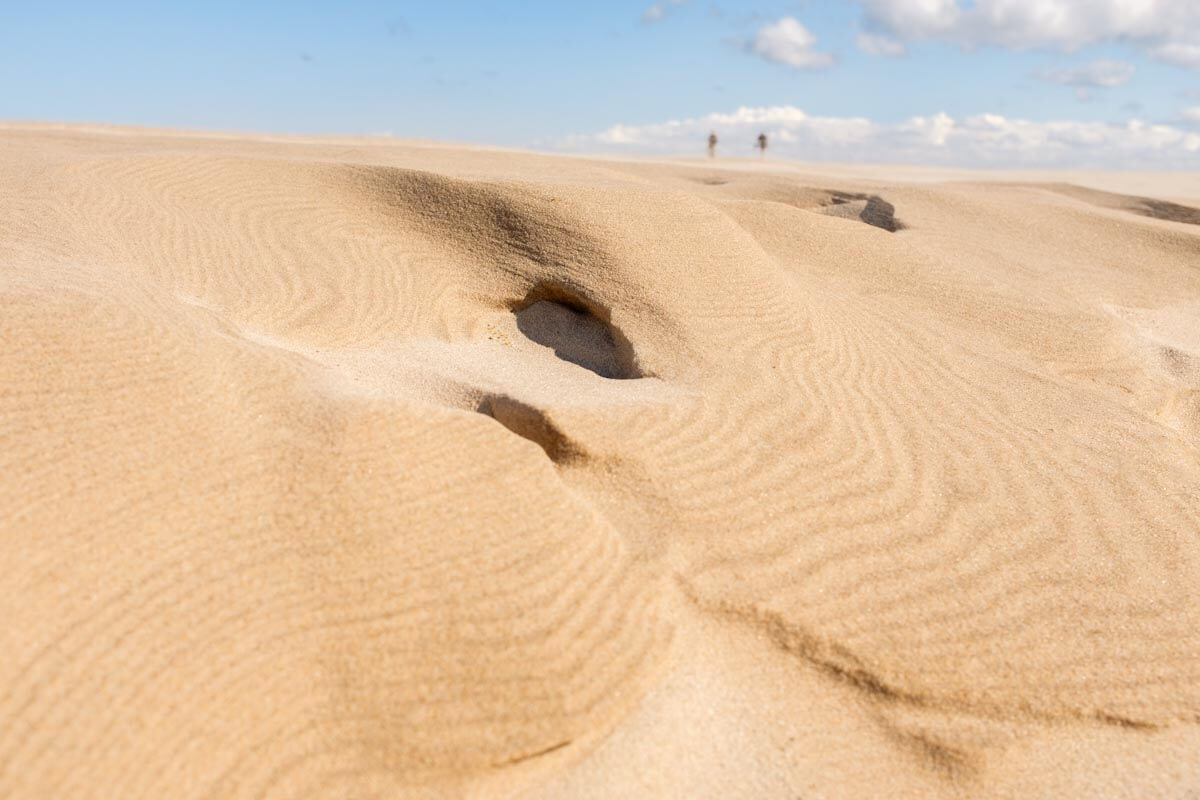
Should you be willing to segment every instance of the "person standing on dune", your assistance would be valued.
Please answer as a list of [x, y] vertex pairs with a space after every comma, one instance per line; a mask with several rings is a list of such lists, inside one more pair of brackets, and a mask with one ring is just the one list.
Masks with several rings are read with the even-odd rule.
[[710, 132], [708, 139], [708, 155], [710, 159], [715, 158], [715, 150], [718, 142], [718, 138], [715, 132]]
[[757, 138], [755, 147], [760, 151], [760, 159], [765, 158], [765, 154], [768, 146], [767, 134], [761, 132]]

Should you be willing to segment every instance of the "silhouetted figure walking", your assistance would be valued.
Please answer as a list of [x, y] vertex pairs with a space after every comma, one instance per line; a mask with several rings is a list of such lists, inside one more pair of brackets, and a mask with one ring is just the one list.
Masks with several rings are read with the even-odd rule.
[[710, 132], [708, 139], [708, 156], [710, 159], [715, 157], [715, 152], [718, 141], [718, 138], [715, 132]]
[[760, 159], [765, 158], [765, 154], [768, 146], [767, 134], [761, 132], [757, 138], [755, 147], [760, 151]]

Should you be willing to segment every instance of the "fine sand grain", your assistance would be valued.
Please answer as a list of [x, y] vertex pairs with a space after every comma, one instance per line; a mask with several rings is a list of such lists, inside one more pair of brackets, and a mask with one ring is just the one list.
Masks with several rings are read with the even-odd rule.
[[892, 168], [578, 159], [374, 139], [317, 139], [7, 124], [0, 135], [0, 798], [583, 797], [777, 798], [1199, 798], [1200, 784], [1200, 179], [1196, 175], [973, 173]]

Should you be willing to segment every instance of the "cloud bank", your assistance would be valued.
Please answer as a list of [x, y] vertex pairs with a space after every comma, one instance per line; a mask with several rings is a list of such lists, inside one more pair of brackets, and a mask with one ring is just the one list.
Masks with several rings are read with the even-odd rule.
[[996, 114], [980, 114], [958, 119], [943, 113], [912, 117], [899, 123], [881, 123], [867, 118], [813, 116], [794, 106], [742, 107], [734, 111], [644, 125], [616, 125], [594, 134], [572, 136], [560, 143], [561, 149], [652, 154], [702, 154], [707, 133], [714, 130], [720, 138], [719, 156], [751, 156], [754, 139], [760, 131], [769, 135], [773, 156], [797, 160], [911, 163], [960, 166], [1033, 167], [1097, 167], [1200, 168], [1200, 133], [1134, 119], [1120, 124], [1084, 121], [1035, 121], [1010, 118]]
[[1087, 45], [1115, 42], [1128, 43], [1161, 60], [1200, 70], [1200, 2], [1193, 0], [972, 0], [857, 0], [863, 8], [864, 37], [859, 40], [860, 48], [876, 54], [901, 55], [909, 42], [925, 40], [942, 40], [967, 46], [994, 45], [1019, 49], [1048, 48], [1071, 52]]

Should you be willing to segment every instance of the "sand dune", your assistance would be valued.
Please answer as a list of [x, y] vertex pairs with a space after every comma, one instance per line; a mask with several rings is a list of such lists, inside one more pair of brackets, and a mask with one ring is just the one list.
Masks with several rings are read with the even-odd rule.
[[765, 164], [589, 160], [372, 140], [266, 139], [9, 125], [0, 134], [0, 531], [4, 545], [0, 587], [0, 797], [1195, 797], [1200, 783], [1200, 206], [1186, 175], [1153, 196], [1154, 176], [945, 175]]

